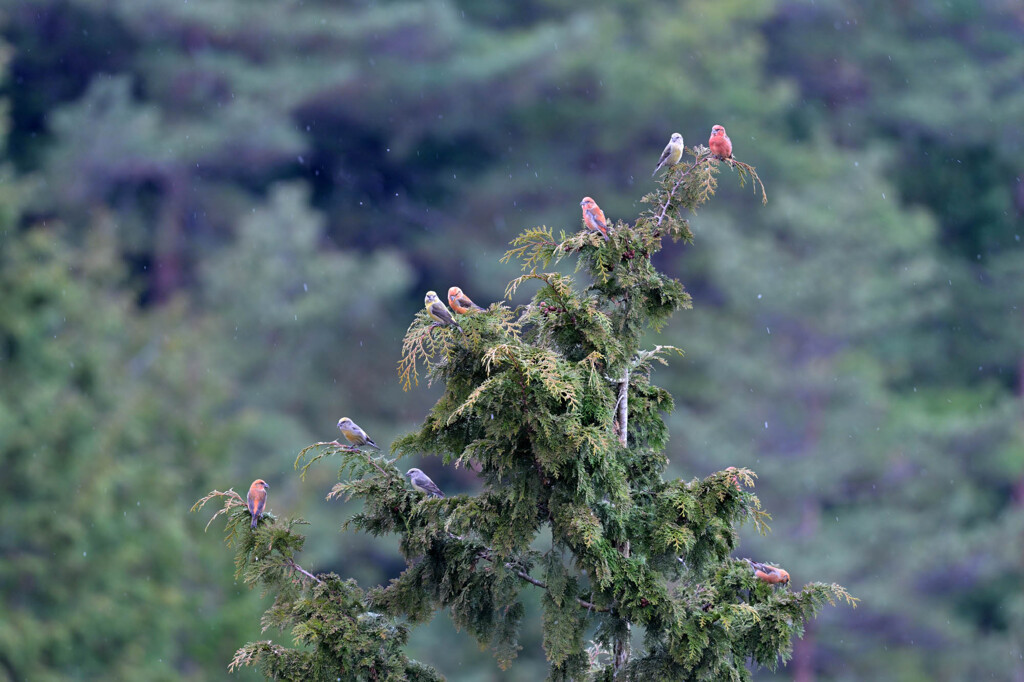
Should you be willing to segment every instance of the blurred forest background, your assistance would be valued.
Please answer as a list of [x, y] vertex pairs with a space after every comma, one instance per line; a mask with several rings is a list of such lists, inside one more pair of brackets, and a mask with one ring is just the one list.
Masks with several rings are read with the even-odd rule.
[[[0, 187], [0, 680], [221, 680], [235, 648], [262, 636], [258, 619], [270, 601], [233, 582], [232, 554], [190, 505], [212, 488], [243, 490], [258, 476], [270, 482], [269, 509], [310, 520], [303, 566], [377, 585], [402, 569], [395, 542], [338, 531], [351, 506], [323, 501], [337, 472], [323, 465], [301, 482], [291, 466], [303, 445], [334, 438], [337, 417], [351, 415], [383, 446], [418, 423], [437, 394], [423, 385], [405, 395], [395, 377], [401, 337], [427, 290], [460, 285], [480, 304], [500, 299], [515, 270], [496, 261], [519, 230], [541, 224], [576, 231], [582, 195], [594, 196], [611, 219], [634, 219], [659, 153], [673, 131], [704, 145], [713, 123], [727, 127], [739, 159], [755, 165], [768, 186], [768, 207], [724, 170], [720, 193], [692, 223], [697, 242], [668, 248], [657, 265], [684, 281], [696, 303], [657, 338], [688, 352], [654, 378], [674, 394], [670, 474], [688, 479], [734, 465], [759, 472], [757, 492], [774, 519], [768, 538], [746, 527], [740, 554], [786, 566], [797, 586], [813, 580], [841, 583], [862, 600], [858, 609], [831, 608], [807, 630], [787, 668], [755, 673], [761, 680], [1024, 680], [1024, 46], [1024, 5], [1018, 0], [799, 0], [576, 3], [563, 0], [417, 2], [301, 0], [2, 0], [2, 150]], [[457, 681], [533, 680], [544, 674], [538, 627], [526, 631], [517, 665], [505, 672], [441, 614], [414, 634], [410, 653]], [[426, 456], [418, 463], [449, 493], [475, 490], [474, 476]]]

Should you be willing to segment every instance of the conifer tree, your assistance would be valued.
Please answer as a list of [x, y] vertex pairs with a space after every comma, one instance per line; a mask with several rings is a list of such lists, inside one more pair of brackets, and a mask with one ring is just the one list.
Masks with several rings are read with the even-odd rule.
[[[766, 200], [755, 169], [738, 161], [716, 162], [702, 145], [664, 176], [657, 190], [642, 199], [647, 207], [633, 224], [616, 222], [609, 241], [586, 231], [556, 236], [549, 227], [530, 228], [515, 239], [504, 259], [520, 259], [525, 273], [507, 286], [508, 297], [534, 283], [540, 285], [529, 304], [515, 309], [493, 303], [486, 312], [459, 316], [459, 327], [439, 327], [421, 310], [407, 330], [398, 371], [406, 389], [417, 383], [422, 366], [430, 382], [442, 382], [445, 390], [419, 429], [392, 444], [393, 458], [332, 442], [309, 445], [296, 460], [303, 472], [325, 456], [341, 457], [340, 479], [328, 496], [362, 501], [363, 508], [345, 525], [376, 535], [396, 535], [408, 567], [396, 580], [365, 593], [334, 575], [314, 576], [294, 562], [303, 542], [290, 521], [269, 520], [251, 534], [243, 501], [231, 491], [207, 496], [227, 495], [229, 539], [238, 543], [238, 577], [278, 593], [264, 625], [290, 627], [300, 650], [259, 642], [243, 646], [232, 665], [258, 663], [269, 677], [290, 679], [437, 679], [437, 673], [405, 658], [399, 650], [409, 626], [428, 621], [438, 609], [447, 609], [456, 625], [490, 648], [503, 668], [517, 655], [523, 590], [541, 590], [543, 642], [551, 680], [627, 680], [632, 679], [749, 680], [748, 662], [773, 668], [790, 656], [793, 639], [825, 603], [856, 602], [839, 584], [810, 583], [799, 590], [757, 581], [748, 562], [732, 557], [743, 521], [766, 533], [769, 517], [752, 491], [755, 473], [747, 469], [728, 470], [690, 481], [664, 479], [668, 433], [661, 415], [672, 409], [672, 396], [652, 382], [652, 368], [680, 350], [670, 345], [643, 346], [644, 333], [659, 330], [676, 310], [691, 307], [684, 285], [654, 268], [651, 259], [667, 239], [693, 241], [686, 216], [714, 195], [718, 174], [726, 164]], [[477, 494], [431, 499], [409, 488], [396, 462], [426, 453], [477, 472], [484, 488]], [[586, 281], [547, 269], [571, 257]]]

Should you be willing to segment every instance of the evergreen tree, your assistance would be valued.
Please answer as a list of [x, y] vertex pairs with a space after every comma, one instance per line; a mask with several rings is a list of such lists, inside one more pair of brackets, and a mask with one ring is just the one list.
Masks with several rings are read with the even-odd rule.
[[[238, 599], [227, 575], [210, 581], [210, 568], [229, 565], [221, 553], [192, 544], [186, 517], [167, 511], [182, 507], [185, 491], [204, 484], [222, 456], [235, 424], [227, 418], [210, 427], [211, 403], [218, 401], [218, 378], [194, 370], [196, 340], [177, 309], [153, 316], [137, 314], [108, 222], [100, 217], [90, 235], [73, 247], [64, 225], [27, 224], [24, 206], [34, 184], [14, 177], [4, 157], [0, 166], [0, 413], [0, 629], [0, 680], [128, 679], [169, 680], [203, 679], [205, 670], [222, 663], [226, 647], [240, 636], [236, 626], [258, 615], [259, 603], [249, 594]], [[6, 139], [6, 119], [0, 116], [0, 149]], [[0, 72], [7, 48], [0, 43]], [[231, 608], [212, 608], [232, 599]]]
[[[0, 423], [0, 516], [4, 521], [0, 540], [0, 680], [128, 679], [171, 680], [198, 679], [225, 654], [224, 647], [239, 636], [238, 626], [257, 615], [260, 606], [252, 596], [236, 599], [230, 608], [216, 608], [237, 591], [228, 578], [225, 557], [187, 540], [194, 532], [180, 512], [186, 491], [209, 482], [235, 430], [235, 420], [225, 419], [211, 426], [212, 404], [221, 400], [217, 378], [198, 370], [192, 351], [196, 338], [172, 311], [158, 318], [133, 316], [132, 292], [125, 289], [110, 235], [97, 230], [85, 248], [71, 249], [58, 228], [37, 226], [23, 232], [6, 224], [0, 228]], [[221, 564], [220, 578], [209, 580], [209, 569]]]
[[[395, 460], [336, 443], [313, 444], [301, 452], [295, 466], [316, 450], [301, 472], [325, 456], [342, 457], [341, 479], [328, 496], [361, 500], [364, 508], [345, 525], [376, 535], [397, 534], [408, 566], [397, 579], [366, 594], [333, 575], [315, 576], [294, 562], [303, 540], [293, 529], [295, 521], [270, 520], [253, 534], [244, 529], [249, 517], [238, 494], [215, 491], [197, 505], [224, 495], [230, 541], [238, 543], [238, 577], [278, 593], [264, 624], [291, 628], [300, 650], [253, 642], [239, 650], [234, 664], [259, 663], [266, 675], [284, 679], [334, 678], [397, 679], [402, 675], [436, 676], [397, 652], [407, 633], [393, 618], [421, 624], [442, 608], [506, 667], [517, 656], [523, 590], [542, 589], [544, 647], [552, 679], [750, 679], [747, 661], [772, 668], [787, 657], [805, 622], [836, 597], [855, 602], [841, 585], [812, 583], [797, 591], [756, 580], [748, 563], [730, 556], [737, 544], [737, 526], [748, 520], [764, 532], [768, 516], [752, 491], [754, 472], [746, 469], [719, 472], [701, 480], [665, 480], [667, 430], [660, 414], [672, 409], [672, 396], [651, 382], [652, 365], [679, 351], [671, 346], [642, 347], [643, 333], [660, 329], [674, 312], [691, 304], [681, 283], [658, 271], [650, 260], [667, 239], [692, 241], [685, 215], [711, 198], [721, 166], [700, 146], [643, 200], [648, 206], [633, 225], [617, 222], [608, 243], [597, 233], [555, 234], [545, 226], [524, 231], [505, 257], [521, 259], [526, 273], [508, 285], [509, 296], [531, 281], [541, 284], [529, 305], [514, 310], [496, 303], [485, 312], [458, 317], [459, 326], [439, 326], [422, 310], [407, 330], [399, 369], [406, 388], [417, 381], [421, 362], [430, 381], [443, 382], [444, 391], [419, 430], [400, 439], [391, 448], [399, 457], [436, 452], [446, 463], [474, 468], [486, 487], [478, 494], [429, 499], [408, 488]], [[542, 270], [573, 255], [590, 279], [581, 290], [570, 275]], [[731, 169], [763, 193], [753, 167], [730, 161]], [[634, 626], [642, 631], [642, 646], [631, 652]]]

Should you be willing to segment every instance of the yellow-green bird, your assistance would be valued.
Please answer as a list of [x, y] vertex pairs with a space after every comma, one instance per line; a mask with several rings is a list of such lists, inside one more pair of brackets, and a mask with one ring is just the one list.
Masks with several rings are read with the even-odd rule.
[[446, 305], [440, 300], [435, 291], [427, 291], [425, 298], [425, 307], [429, 315], [438, 325], [445, 326], [454, 326], [461, 329], [455, 321]]
[[661, 155], [657, 166], [652, 174], [653, 177], [662, 167], [667, 165], [671, 167], [679, 162], [682, 156], [684, 149], [684, 143], [683, 136], [679, 133], [673, 133], [668, 143], [664, 149]]
[[357, 447], [368, 445], [376, 449], [380, 449], [374, 441], [368, 436], [364, 430], [347, 417], [344, 417], [338, 420], [337, 426], [349, 443]]

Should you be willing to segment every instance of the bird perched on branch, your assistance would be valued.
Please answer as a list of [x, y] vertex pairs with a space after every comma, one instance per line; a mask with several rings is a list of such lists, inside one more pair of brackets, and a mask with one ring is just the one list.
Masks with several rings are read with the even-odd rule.
[[428, 291], [425, 297], [425, 307], [429, 315], [435, 322], [438, 326], [454, 326], [462, 330], [455, 321], [447, 307], [438, 297], [435, 291]]
[[374, 441], [368, 436], [364, 430], [347, 417], [344, 417], [338, 420], [337, 426], [349, 443], [357, 447], [368, 445], [376, 449], [380, 449]]
[[266, 490], [270, 486], [262, 479], [256, 479], [252, 483], [249, 489], [246, 500], [248, 510], [252, 516], [251, 528], [256, 529], [258, 520], [262, 515], [266, 505], [266, 500], [267, 494]]
[[683, 136], [679, 133], [673, 133], [668, 143], [662, 153], [655, 169], [652, 173], [652, 177], [663, 167], [667, 165], [670, 167], [678, 163], [682, 156], [684, 149], [684, 143]]
[[725, 128], [720, 125], [714, 125], [709, 139], [708, 146], [714, 155], [722, 159], [728, 159], [732, 157], [732, 143], [726, 132]]
[[604, 213], [592, 198], [588, 196], [582, 199], [580, 205], [582, 210], [583, 222], [588, 230], [600, 232], [606, 241], [609, 241], [608, 230]]
[[788, 572], [781, 568], [766, 564], [753, 561], [749, 559], [745, 559], [754, 571], [755, 577], [769, 584], [787, 584], [790, 580], [790, 576]]
[[410, 468], [405, 475], [410, 478], [410, 482], [415, 490], [432, 496], [438, 498], [445, 498], [444, 494], [432, 480], [418, 468]]
[[448, 290], [448, 301], [450, 306], [456, 313], [465, 314], [472, 312], [483, 312], [485, 309], [475, 303], [467, 296], [463, 292], [460, 287], [454, 286]]

